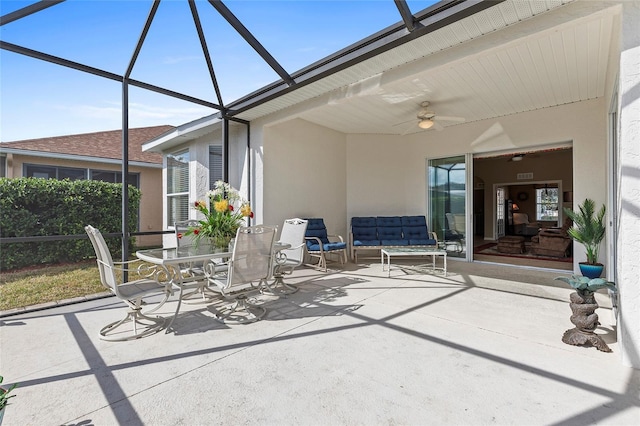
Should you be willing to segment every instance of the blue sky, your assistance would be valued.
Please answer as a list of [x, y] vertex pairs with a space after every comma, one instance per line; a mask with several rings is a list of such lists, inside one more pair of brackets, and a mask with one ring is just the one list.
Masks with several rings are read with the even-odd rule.
[[[121, 84], [0, 49], [0, 142], [117, 129], [121, 127]], [[225, 4], [237, 16], [287, 72], [292, 73], [324, 57], [401, 20], [393, 0], [374, 0], [346, 1], [334, 0], [308, 1], [226, 0]], [[1, 40], [123, 75], [151, 7], [151, 0], [70, 0], [38, 13], [0, 27]], [[163, 0], [132, 73], [132, 78], [217, 103], [215, 93], [209, 76], [186, 0]], [[224, 103], [228, 103], [280, 78], [231, 28], [206, 1], [197, 0], [197, 5]], [[129, 94], [129, 127], [140, 127], [166, 124], [179, 125], [216, 112], [212, 109], [132, 87]], [[33, 3], [29, 1], [0, 0], [0, 14], [5, 15]], [[408, 1], [413, 13], [432, 5], [436, 1]]]

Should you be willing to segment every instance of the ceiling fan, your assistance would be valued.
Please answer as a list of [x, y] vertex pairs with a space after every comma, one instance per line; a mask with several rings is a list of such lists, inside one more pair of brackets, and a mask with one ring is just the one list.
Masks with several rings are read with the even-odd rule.
[[[433, 129], [440, 131], [445, 128], [438, 122], [442, 121], [459, 122], [466, 122], [465, 118], [452, 116], [442, 116], [438, 115], [433, 111], [429, 109], [430, 102], [426, 101], [419, 104], [421, 108], [416, 115], [418, 130], [412, 125], [405, 130], [402, 134], [403, 135], [410, 133], [414, 133], [417, 131], [421, 131]], [[395, 126], [407, 123], [416, 120], [414, 119], [395, 124]]]

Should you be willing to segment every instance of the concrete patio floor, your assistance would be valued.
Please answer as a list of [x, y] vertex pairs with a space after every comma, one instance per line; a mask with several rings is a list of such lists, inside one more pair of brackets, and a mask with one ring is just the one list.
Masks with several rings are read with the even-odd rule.
[[[0, 318], [0, 371], [6, 383], [20, 382], [6, 412], [3, 425], [207, 425], [226, 424], [303, 425], [640, 425], [640, 371], [621, 366], [607, 294], [598, 294], [600, 332], [614, 353], [603, 353], [592, 347], [569, 346], [560, 341], [564, 331], [570, 328], [568, 298], [572, 290], [554, 279], [559, 272], [450, 261], [448, 276], [394, 270], [390, 279], [374, 259], [371, 264], [348, 265], [325, 273], [301, 267], [287, 282], [299, 283], [301, 291], [282, 299], [263, 297], [269, 312], [263, 320], [252, 324], [227, 326], [214, 321], [208, 305], [185, 304], [174, 324], [175, 333], [160, 333], [134, 341], [113, 343], [98, 339], [98, 329], [124, 315], [125, 305], [113, 297]], [[171, 315], [174, 300], [161, 309], [160, 315]]]

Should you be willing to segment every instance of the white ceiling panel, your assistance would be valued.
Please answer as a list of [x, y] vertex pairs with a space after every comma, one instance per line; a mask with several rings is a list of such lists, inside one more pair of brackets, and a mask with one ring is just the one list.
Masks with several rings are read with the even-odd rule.
[[[604, 95], [605, 78], [617, 15], [616, 8], [592, 10], [589, 2], [508, 0], [503, 3], [424, 36], [243, 113], [238, 117], [250, 120], [294, 106], [299, 110], [298, 117], [346, 133], [403, 134], [412, 121], [417, 125], [417, 114], [423, 101], [431, 102], [430, 108], [439, 116], [465, 117], [466, 123], [596, 98]], [[460, 123], [441, 121], [444, 128]]]

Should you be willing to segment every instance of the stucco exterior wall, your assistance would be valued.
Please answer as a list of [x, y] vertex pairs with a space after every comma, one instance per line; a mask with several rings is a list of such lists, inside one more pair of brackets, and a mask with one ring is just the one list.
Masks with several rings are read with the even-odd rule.
[[264, 209], [264, 223], [277, 225], [280, 229], [284, 220], [293, 217], [322, 217], [329, 232], [341, 235], [346, 239], [347, 224], [345, 219], [347, 202], [346, 185], [347, 180], [346, 153], [346, 138], [344, 134], [298, 119], [274, 125], [264, 129], [264, 192], [265, 196]]
[[618, 255], [616, 269], [620, 303], [619, 308], [620, 314], [618, 330], [618, 338], [622, 345], [622, 363], [640, 369], [640, 285], [637, 280], [640, 275], [640, 195], [640, 98], [638, 92], [640, 85], [640, 32], [637, 27], [640, 17], [640, 2], [623, 2], [621, 53], [618, 90], [619, 98], [618, 114], [619, 120], [618, 151], [619, 167], [616, 173], [619, 186], [617, 212], [619, 229], [616, 248]]
[[[140, 189], [142, 194], [140, 203], [139, 230], [142, 232], [162, 229], [163, 218], [162, 213], [162, 193], [163, 189], [162, 180], [162, 169], [149, 167], [129, 166], [129, 173], [140, 173]], [[121, 171], [121, 165], [96, 162], [84, 162], [71, 160], [10, 154], [8, 164], [7, 177], [23, 177], [23, 164], [39, 164], [52, 166], [95, 169], [110, 171]], [[161, 244], [162, 238], [158, 235], [152, 236], [136, 236], [136, 246], [156, 246]]]

